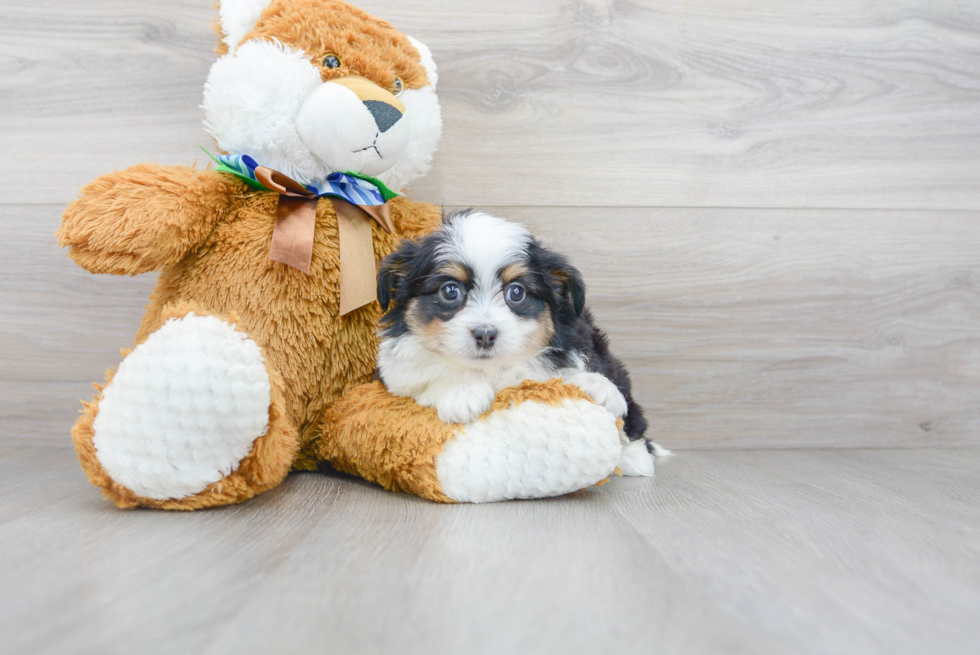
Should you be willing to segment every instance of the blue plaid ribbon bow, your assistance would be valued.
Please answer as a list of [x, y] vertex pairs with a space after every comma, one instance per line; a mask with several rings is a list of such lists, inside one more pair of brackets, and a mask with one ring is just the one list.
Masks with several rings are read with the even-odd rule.
[[[376, 178], [349, 172], [333, 172], [323, 181], [313, 184], [302, 184], [306, 189], [318, 197], [333, 196], [341, 198], [355, 205], [364, 206], [380, 206], [398, 195]], [[254, 188], [267, 189], [256, 177], [255, 170], [259, 165], [250, 155], [219, 155], [211, 158], [218, 164], [218, 171], [232, 174], [242, 179]]]

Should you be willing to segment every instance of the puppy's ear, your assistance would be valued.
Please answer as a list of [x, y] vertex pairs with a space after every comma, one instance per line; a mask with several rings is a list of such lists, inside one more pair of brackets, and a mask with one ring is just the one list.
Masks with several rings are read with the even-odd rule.
[[406, 240], [393, 252], [382, 261], [377, 280], [377, 295], [379, 303], [384, 311], [388, 310], [400, 281], [403, 281], [418, 251], [418, 245], [414, 242]]
[[541, 246], [537, 241], [533, 240], [529, 249], [531, 259], [537, 269], [546, 272], [552, 282], [559, 290], [560, 301], [569, 303], [577, 316], [581, 315], [585, 308], [586, 288], [581, 273], [562, 255]]
[[564, 261], [564, 266], [552, 270], [551, 274], [561, 282], [563, 293], [567, 295], [571, 301], [572, 307], [576, 315], [580, 316], [584, 310], [586, 295], [586, 288], [581, 274], [577, 269]]
[[448, 213], [443, 207], [442, 214], [442, 225], [445, 226], [449, 225], [458, 219], [466, 217], [474, 213], [474, 209], [470, 208], [450, 211]]

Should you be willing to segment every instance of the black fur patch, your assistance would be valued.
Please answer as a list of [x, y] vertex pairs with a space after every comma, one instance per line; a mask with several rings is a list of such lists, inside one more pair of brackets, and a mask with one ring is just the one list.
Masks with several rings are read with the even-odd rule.
[[541, 246], [535, 239], [529, 248], [529, 266], [536, 277], [535, 281], [536, 289], [547, 289], [548, 303], [552, 312], [555, 332], [546, 356], [557, 369], [573, 366], [576, 354], [585, 362], [586, 370], [600, 374], [614, 383], [626, 400], [628, 409], [625, 419], [624, 431], [631, 440], [642, 438], [648, 426], [642, 410], [632, 397], [629, 374], [622, 362], [610, 352], [607, 336], [596, 326], [591, 312], [585, 308], [586, 288], [580, 273], [564, 256]]

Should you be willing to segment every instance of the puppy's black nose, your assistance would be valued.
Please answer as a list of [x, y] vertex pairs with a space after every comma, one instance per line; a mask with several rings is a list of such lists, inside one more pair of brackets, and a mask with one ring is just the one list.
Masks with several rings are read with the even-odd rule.
[[484, 325], [473, 329], [473, 334], [477, 344], [478, 348], [484, 349], [488, 349], [492, 347], [498, 332], [497, 328], [488, 325]]
[[362, 102], [368, 109], [374, 118], [379, 130], [383, 133], [389, 129], [402, 118], [403, 113], [393, 106], [385, 102], [373, 100], [367, 100]]

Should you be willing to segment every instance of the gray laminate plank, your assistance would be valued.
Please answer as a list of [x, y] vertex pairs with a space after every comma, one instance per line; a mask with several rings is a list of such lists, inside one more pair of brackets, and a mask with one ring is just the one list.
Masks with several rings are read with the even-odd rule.
[[[367, 0], [362, 6], [428, 42], [440, 66], [446, 130], [432, 174], [415, 189], [426, 199], [452, 204], [955, 208], [980, 208], [980, 15], [975, 4], [948, 0], [901, 0], [889, 3], [836, 0], [812, 4], [718, 0], [693, 5], [683, 0], [614, 2], [432, 0], [421, 5], [390, 0]], [[16, 0], [0, 6], [0, 137], [5, 147], [0, 166], [0, 199], [4, 202], [66, 202], [95, 175], [144, 160], [178, 163], [206, 161], [196, 146], [209, 143], [201, 128], [200, 98], [215, 40], [208, 27], [215, 12], [207, 0], [125, 1]]]
[[131, 346], [156, 276], [152, 274], [137, 277], [95, 276], [75, 265], [58, 246], [54, 233], [60, 223], [62, 208], [56, 205], [26, 206], [0, 205], [0, 226], [17, 237], [0, 242], [0, 374], [0, 441], [68, 443], [69, 430], [81, 407], [79, 400], [93, 397], [92, 382], [102, 382], [105, 370], [120, 363], [120, 349]]
[[793, 641], [792, 653], [975, 653], [980, 631], [976, 621], [980, 603], [980, 450], [940, 451], [737, 451], [707, 455], [687, 453], [658, 467], [658, 483], [654, 488], [639, 480], [625, 480], [600, 492], [646, 539], [680, 576], [706, 591], [713, 600], [767, 639]]
[[[197, 653], [219, 627], [235, 615], [262, 577], [276, 574], [277, 566], [305, 532], [317, 525], [323, 515], [331, 513], [343, 485], [341, 481], [324, 476], [294, 476], [278, 488], [248, 504], [194, 513], [119, 510], [101, 499], [97, 490], [86, 482], [70, 449], [22, 448], [23, 455], [12, 460], [7, 449], [0, 457], [2, 477], [38, 494], [30, 512], [24, 498], [0, 501], [0, 516], [12, 517], [0, 525], [0, 607], [0, 653]], [[48, 470], [56, 470], [64, 479], [52, 481]], [[24, 466], [23, 459], [33, 459], [33, 467]]]
[[[508, 218], [523, 221], [581, 268], [589, 287], [589, 302], [632, 374], [638, 399], [647, 409], [656, 438], [675, 448], [948, 446], [979, 442], [980, 418], [980, 221], [973, 211], [678, 210], [575, 208], [490, 208]], [[130, 346], [154, 279], [90, 275], [70, 262], [52, 238], [61, 216], [57, 206], [0, 206], [0, 229], [19, 233], [18, 241], [0, 242], [0, 362], [0, 440], [65, 444], [81, 398], [91, 398], [91, 383], [120, 362], [119, 349]]]
[[217, 654], [244, 650], [304, 653], [327, 645], [341, 653], [593, 653], [597, 652], [732, 653], [778, 652], [747, 629], [733, 629], [733, 623], [695, 589], [680, 583], [617, 516], [601, 508], [593, 491], [541, 502], [518, 502], [481, 506], [443, 507], [364, 489], [346, 508], [318, 526], [273, 577], [268, 579], [238, 616], [215, 634], [204, 653]]
[[[615, 479], [605, 486], [558, 499], [479, 506], [440, 506], [339, 476], [296, 474], [281, 488], [240, 506], [191, 514], [116, 510], [70, 470], [77, 467], [70, 450], [8, 447], [0, 450], [0, 480], [29, 489], [55, 487], [60, 492], [11, 517], [9, 494], [0, 495], [0, 577], [0, 631], [4, 653], [229, 652], [522, 652], [803, 653], [969, 653], [980, 636], [975, 617], [980, 608], [980, 476], [980, 450], [688, 452], [660, 463], [657, 479]], [[65, 473], [61, 480], [42, 477], [45, 468]]]
[[66, 438], [66, 443], [59, 447], [33, 445], [29, 447], [19, 446], [0, 440], [0, 520], [0, 525], [17, 518], [37, 512], [59, 503], [69, 501], [80, 493], [87, 493], [91, 491], [85, 480], [85, 476], [74, 455], [70, 442]]

